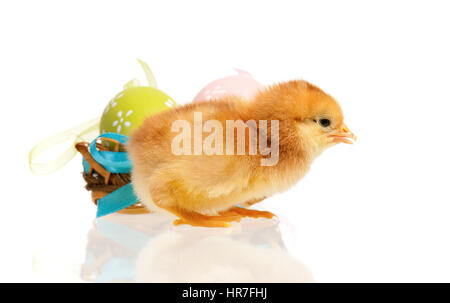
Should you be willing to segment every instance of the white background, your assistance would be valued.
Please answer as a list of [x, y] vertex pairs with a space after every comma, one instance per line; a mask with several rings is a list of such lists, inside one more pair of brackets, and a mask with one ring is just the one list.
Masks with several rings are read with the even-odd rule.
[[[28, 281], [32, 280], [73, 281], [77, 279], [77, 265], [83, 258], [86, 236], [95, 214], [88, 192], [84, 190], [79, 156], [56, 173], [43, 177], [33, 176], [28, 169], [27, 154], [34, 144], [48, 136], [100, 115], [109, 99], [121, 90], [124, 83], [138, 76], [144, 83], [143, 74], [135, 59], [139, 57], [149, 64], [161, 89], [181, 104], [189, 102], [204, 85], [213, 80], [233, 73], [234, 67], [246, 70], [264, 84], [299, 78], [312, 82], [331, 94], [341, 103], [348, 125], [360, 140], [353, 146], [341, 145], [327, 151], [316, 161], [307, 177], [289, 191], [262, 203], [261, 207], [276, 213], [295, 227], [296, 240], [286, 243], [293, 254], [309, 267], [317, 281], [344, 281], [407, 282], [450, 281], [450, 197], [449, 192], [450, 34], [449, 4], [444, 1], [276, 1], [2, 1], [0, 5], [0, 65], [2, 152], [1, 266], [0, 281]], [[46, 279], [30, 274], [31, 259], [35, 267], [46, 266]]]

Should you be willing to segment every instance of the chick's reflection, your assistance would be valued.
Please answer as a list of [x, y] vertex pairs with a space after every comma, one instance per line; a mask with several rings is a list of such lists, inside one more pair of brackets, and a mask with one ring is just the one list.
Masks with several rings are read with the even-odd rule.
[[228, 229], [212, 229], [187, 226], [174, 227], [171, 223], [171, 219], [159, 214], [138, 215], [134, 216], [114, 214], [96, 221], [88, 236], [88, 242], [85, 262], [82, 268], [81, 275], [84, 280], [100, 282], [259, 282], [312, 282], [313, 278], [309, 270], [286, 251], [280, 234], [278, 222], [263, 220], [244, 220], [239, 224]]

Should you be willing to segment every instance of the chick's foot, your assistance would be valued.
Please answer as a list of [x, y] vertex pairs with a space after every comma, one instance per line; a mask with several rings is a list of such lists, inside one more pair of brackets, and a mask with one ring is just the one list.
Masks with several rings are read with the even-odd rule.
[[156, 203], [158, 206], [170, 212], [175, 215], [179, 218], [172, 223], [176, 225], [188, 224], [192, 226], [209, 227], [232, 227], [230, 222], [235, 221], [240, 221], [242, 216], [234, 212], [224, 212], [217, 216], [208, 216], [204, 215], [194, 212], [187, 211], [176, 207], [167, 206], [157, 202]]
[[196, 213], [192, 213], [186, 212], [180, 215], [178, 212], [179, 219], [174, 221], [173, 225], [177, 225], [188, 224], [193, 226], [212, 227], [231, 227], [230, 222], [235, 221], [240, 221], [242, 216], [234, 212], [224, 212], [217, 216], [209, 216], [203, 215]]
[[266, 211], [262, 211], [251, 209], [239, 207], [233, 207], [229, 210], [232, 212], [234, 212], [238, 214], [242, 217], [261, 218], [266, 218], [270, 219], [271, 218], [276, 217], [276, 215], [270, 212]]
[[220, 212], [218, 216], [213, 216], [203, 215], [199, 213], [184, 210], [177, 207], [168, 206], [158, 202], [155, 202], [158, 206], [170, 212], [175, 215], [179, 218], [172, 223], [175, 225], [180, 225], [187, 224], [192, 226], [207, 227], [231, 227], [231, 222], [235, 221], [239, 222], [242, 218], [246, 217], [257, 218], [273, 218], [275, 215], [267, 211], [261, 211], [239, 207], [233, 207], [226, 211]]

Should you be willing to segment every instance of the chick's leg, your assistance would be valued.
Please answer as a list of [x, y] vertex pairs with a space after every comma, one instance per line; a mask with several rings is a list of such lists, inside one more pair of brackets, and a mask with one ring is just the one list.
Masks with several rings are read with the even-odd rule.
[[263, 198], [256, 199], [252, 199], [241, 204], [241, 205], [245, 207], [249, 207], [264, 200], [267, 197], [263, 197]]

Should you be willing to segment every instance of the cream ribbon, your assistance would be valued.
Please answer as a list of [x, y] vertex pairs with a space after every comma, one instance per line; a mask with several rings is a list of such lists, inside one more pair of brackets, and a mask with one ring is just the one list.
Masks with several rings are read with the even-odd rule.
[[[75, 144], [79, 142], [90, 142], [99, 135], [99, 129], [100, 117], [94, 119], [52, 136], [43, 140], [34, 146], [29, 153], [29, 165], [32, 172], [38, 175], [44, 175], [49, 174], [61, 168], [73, 158], [77, 154], [77, 150], [75, 148]], [[44, 163], [35, 162], [36, 157], [42, 153], [60, 144], [69, 141], [73, 140], [71, 146], [55, 159]]]

